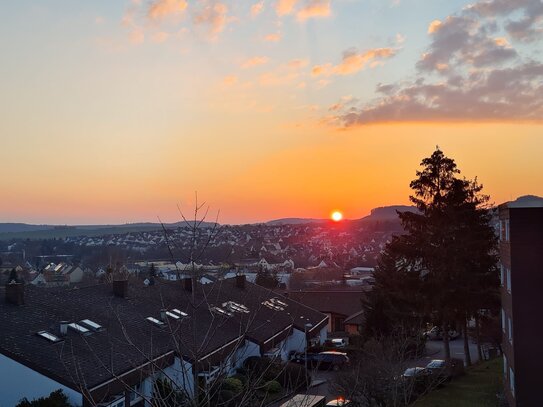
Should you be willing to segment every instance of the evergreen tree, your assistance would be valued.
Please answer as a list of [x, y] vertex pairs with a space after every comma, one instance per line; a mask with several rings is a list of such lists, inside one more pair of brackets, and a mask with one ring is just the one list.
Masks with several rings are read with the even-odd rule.
[[421, 162], [422, 170], [416, 172], [417, 178], [409, 184], [414, 192], [410, 199], [419, 211], [399, 213], [405, 233], [393, 239], [380, 258], [375, 274], [376, 283], [373, 291], [364, 305], [370, 330], [386, 333], [399, 326], [409, 325], [413, 329], [422, 318], [429, 318], [442, 327], [445, 355], [449, 360], [450, 354], [448, 331], [459, 322], [464, 332], [466, 348], [466, 362], [470, 363], [469, 349], [467, 345], [467, 319], [475, 315], [481, 307], [491, 303], [497, 289], [496, 280], [496, 262], [495, 239], [487, 206], [489, 198], [481, 193], [483, 187], [475, 181], [459, 178], [460, 173], [453, 159], [447, 158], [438, 147], [432, 155]]

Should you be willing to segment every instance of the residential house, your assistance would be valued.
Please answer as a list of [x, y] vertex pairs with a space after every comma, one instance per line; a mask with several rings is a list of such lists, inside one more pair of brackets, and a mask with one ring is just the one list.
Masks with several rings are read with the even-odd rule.
[[129, 282], [125, 280], [75, 289], [57, 288], [38, 288], [31, 285], [9, 284], [5, 287], [5, 300], [0, 305], [0, 368], [1, 406], [11, 406], [23, 397], [34, 398], [48, 395], [52, 390], [63, 389], [73, 405], [113, 407], [149, 406], [155, 380], [163, 377], [188, 397], [193, 395], [195, 378], [206, 383], [224, 375], [232, 374], [250, 356], [267, 356], [287, 360], [291, 352], [302, 352], [310, 340], [325, 341], [328, 321], [326, 315], [270, 290], [247, 282], [242, 275], [226, 280], [222, 280], [203, 285], [186, 279], [181, 282], [158, 281], [153, 285], [146, 285], [137, 280]]

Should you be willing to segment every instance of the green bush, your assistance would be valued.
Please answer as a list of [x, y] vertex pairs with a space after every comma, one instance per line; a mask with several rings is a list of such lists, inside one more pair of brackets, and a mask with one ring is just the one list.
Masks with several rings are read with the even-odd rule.
[[30, 401], [26, 398], [22, 399], [15, 407], [70, 407], [67, 395], [63, 393], [60, 389], [50, 393], [49, 397], [41, 397]]
[[266, 392], [274, 394], [281, 392], [282, 388], [281, 384], [276, 380], [272, 380], [265, 383], [264, 387], [266, 391]]
[[228, 391], [232, 392], [236, 395], [240, 394], [243, 390], [243, 384], [241, 380], [237, 378], [231, 377], [224, 379], [221, 385], [221, 390], [224, 391]]
[[246, 375], [245, 374], [237, 373], [231, 378], [234, 378], [240, 381], [244, 387], [246, 385], [247, 381], [248, 380]]

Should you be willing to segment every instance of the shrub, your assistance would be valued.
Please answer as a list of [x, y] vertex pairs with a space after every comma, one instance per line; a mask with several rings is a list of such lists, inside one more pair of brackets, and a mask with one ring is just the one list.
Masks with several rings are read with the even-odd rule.
[[266, 382], [264, 386], [265, 390], [269, 393], [276, 394], [280, 392], [281, 392], [282, 388], [281, 384], [276, 380], [272, 380], [267, 382]]
[[293, 363], [287, 363], [283, 368], [277, 378], [278, 382], [285, 388], [291, 390], [296, 390], [308, 387], [309, 383], [309, 376], [307, 371], [304, 366]]
[[50, 393], [49, 397], [41, 397], [30, 401], [26, 398], [22, 399], [17, 405], [16, 407], [70, 407], [67, 395], [63, 393], [64, 392], [60, 389]]
[[221, 391], [227, 391], [232, 392], [236, 395], [240, 394], [243, 390], [243, 384], [241, 380], [237, 378], [231, 377], [224, 379], [221, 385]]
[[248, 380], [246, 375], [245, 374], [237, 373], [231, 378], [234, 378], [240, 381], [244, 387], [246, 385], [247, 381]]

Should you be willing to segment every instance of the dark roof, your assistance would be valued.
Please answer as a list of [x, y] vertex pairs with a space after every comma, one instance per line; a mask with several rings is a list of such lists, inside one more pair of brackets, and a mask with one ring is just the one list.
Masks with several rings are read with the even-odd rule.
[[365, 317], [364, 312], [363, 310], [360, 311], [355, 313], [351, 315], [344, 320], [344, 324], [358, 325], [362, 325], [365, 321]]
[[361, 300], [365, 295], [365, 291], [343, 290], [320, 290], [318, 291], [293, 291], [289, 292], [289, 298], [302, 303], [323, 313], [332, 313], [345, 316], [346, 317], [360, 311], [362, 305]]
[[[292, 325], [302, 330], [305, 324], [309, 322], [314, 326], [313, 333], [326, 324], [325, 315], [262, 287], [246, 282], [245, 289], [236, 288], [235, 278], [204, 285], [197, 284], [194, 294], [184, 290], [182, 283], [157, 281], [154, 286], [146, 286], [137, 281], [130, 284], [127, 299], [113, 296], [111, 285], [104, 284], [77, 289], [39, 288], [30, 285], [25, 287], [25, 305], [16, 306], [0, 300], [0, 352], [11, 358], [76, 390], [82, 382], [88, 390], [112, 378], [112, 374], [119, 375], [158, 357], [173, 352], [189, 360], [201, 360], [214, 351], [246, 335], [249, 339], [262, 343]], [[52, 343], [40, 337], [35, 333], [44, 330], [59, 336], [59, 321], [77, 322], [87, 318], [105, 327], [103, 331], [84, 336], [70, 330], [62, 342]], [[160, 318], [160, 309], [172, 310], [174, 307], [189, 315], [178, 322], [168, 318], [168, 326], [160, 328], [147, 321], [146, 317]], [[228, 317], [209, 311], [211, 306], [221, 306], [229, 300], [247, 306], [249, 313], [234, 313]], [[261, 303], [275, 297], [287, 305], [283, 311], [272, 310]]]

